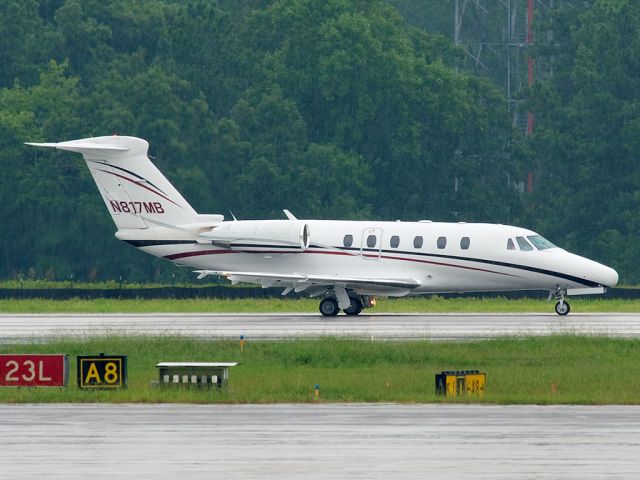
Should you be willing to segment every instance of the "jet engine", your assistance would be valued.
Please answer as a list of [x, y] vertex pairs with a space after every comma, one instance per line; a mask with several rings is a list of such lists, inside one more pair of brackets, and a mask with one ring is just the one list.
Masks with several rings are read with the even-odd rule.
[[199, 237], [216, 245], [234, 249], [257, 248], [281, 248], [294, 252], [302, 252], [309, 247], [310, 233], [308, 224], [300, 220], [257, 220], [253, 221], [240, 221], [224, 222], [209, 231], [200, 233]]

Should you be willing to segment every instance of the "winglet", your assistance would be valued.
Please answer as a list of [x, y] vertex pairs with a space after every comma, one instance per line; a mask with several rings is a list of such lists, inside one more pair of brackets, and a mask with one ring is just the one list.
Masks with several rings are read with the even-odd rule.
[[283, 209], [283, 211], [289, 220], [294, 220], [292, 221], [298, 220], [296, 216], [292, 214], [289, 210], [285, 209]]

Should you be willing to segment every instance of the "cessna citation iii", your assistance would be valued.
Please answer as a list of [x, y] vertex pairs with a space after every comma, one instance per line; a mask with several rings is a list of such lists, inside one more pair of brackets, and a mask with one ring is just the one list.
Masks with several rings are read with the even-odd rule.
[[117, 228], [116, 237], [152, 255], [195, 268], [200, 278], [214, 274], [222, 275], [234, 283], [241, 282], [260, 284], [263, 288], [277, 286], [284, 287], [283, 295], [293, 291], [321, 298], [320, 311], [324, 316], [335, 316], [341, 310], [348, 315], [357, 315], [365, 308], [375, 306], [375, 296], [398, 297], [431, 293], [541, 289], [550, 291], [549, 297], [557, 300], [555, 311], [562, 316], [571, 311], [565, 295], [601, 293], [619, 282], [616, 271], [604, 265], [561, 249], [533, 231], [506, 225], [465, 223], [302, 220], [285, 210], [286, 220], [225, 220], [223, 215], [198, 214], [153, 164], [147, 154], [148, 142], [140, 138], [121, 136], [105, 136], [55, 143], [27, 143], [34, 146], [55, 148], [82, 154]]

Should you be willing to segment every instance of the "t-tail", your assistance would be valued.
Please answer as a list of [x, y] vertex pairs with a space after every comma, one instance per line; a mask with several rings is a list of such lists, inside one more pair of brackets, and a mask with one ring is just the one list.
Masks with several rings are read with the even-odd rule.
[[153, 228], [159, 225], [172, 226], [197, 223], [200, 217], [190, 205], [148, 158], [148, 142], [140, 138], [124, 136], [103, 136], [56, 143], [27, 143], [30, 145], [77, 152], [82, 154], [106, 205], [119, 231]]

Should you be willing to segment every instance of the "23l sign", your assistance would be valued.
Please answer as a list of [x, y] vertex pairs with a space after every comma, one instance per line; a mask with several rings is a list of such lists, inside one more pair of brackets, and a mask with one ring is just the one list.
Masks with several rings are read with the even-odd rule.
[[0, 357], [0, 386], [28, 387], [41, 386], [66, 386], [68, 378], [68, 355], [61, 355], [19, 354], [15, 355], [9, 354], [2, 354]]

